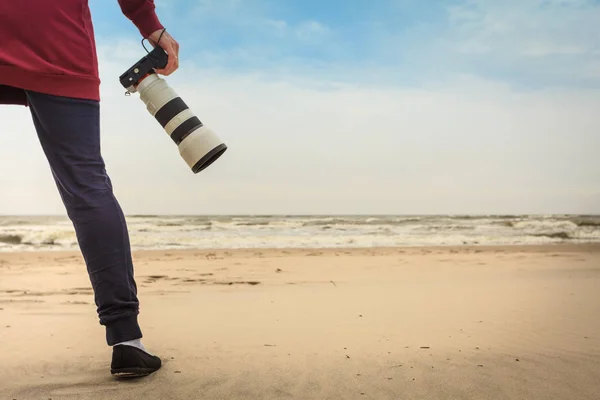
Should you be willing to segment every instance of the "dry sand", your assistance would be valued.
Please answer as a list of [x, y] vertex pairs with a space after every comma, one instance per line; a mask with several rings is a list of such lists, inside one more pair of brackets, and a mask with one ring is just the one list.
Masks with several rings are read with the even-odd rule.
[[302, 250], [166, 251], [134, 253], [146, 347], [163, 358], [165, 366], [152, 376], [133, 382], [116, 381], [109, 374], [110, 350], [105, 344], [103, 327], [98, 324], [91, 289], [80, 255], [76, 253], [34, 253], [0, 254], [0, 399], [290, 399], [600, 399], [600, 245], [580, 246]]

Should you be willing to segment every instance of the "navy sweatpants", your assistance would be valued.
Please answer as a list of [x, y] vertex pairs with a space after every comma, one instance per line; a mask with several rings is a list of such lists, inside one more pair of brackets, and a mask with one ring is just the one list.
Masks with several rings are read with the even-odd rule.
[[96, 101], [60, 97], [28, 91], [26, 93], [34, 123], [41, 145], [49, 163], [54, 179], [68, 215], [73, 224], [94, 292], [100, 324], [106, 326], [106, 340], [109, 345], [143, 337], [137, 319], [139, 307], [127, 226], [121, 207], [113, 194], [111, 181], [106, 171], [100, 145], [100, 104]]

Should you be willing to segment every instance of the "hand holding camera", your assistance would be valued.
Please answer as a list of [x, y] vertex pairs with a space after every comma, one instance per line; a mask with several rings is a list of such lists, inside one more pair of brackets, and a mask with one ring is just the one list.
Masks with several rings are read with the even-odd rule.
[[164, 49], [167, 54], [169, 55], [167, 64], [165, 68], [156, 70], [157, 73], [166, 76], [172, 74], [179, 66], [179, 61], [178, 57], [179, 51], [179, 44], [165, 29], [161, 29], [154, 32], [148, 37], [148, 41], [152, 44], [153, 47], [159, 46]]

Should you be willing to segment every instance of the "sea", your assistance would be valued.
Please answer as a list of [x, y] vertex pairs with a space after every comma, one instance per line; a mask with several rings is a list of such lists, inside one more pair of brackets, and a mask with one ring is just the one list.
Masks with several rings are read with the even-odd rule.
[[[284, 215], [179, 216], [171, 215], [134, 215], [126, 217], [132, 250], [177, 249], [293, 248], [403, 247], [408, 246], [515, 245], [569, 243], [600, 243], [600, 215], [337, 215], [333, 216], [315, 215], [296, 216]], [[0, 216], [0, 252], [78, 250], [76, 233], [71, 222], [66, 216]]]

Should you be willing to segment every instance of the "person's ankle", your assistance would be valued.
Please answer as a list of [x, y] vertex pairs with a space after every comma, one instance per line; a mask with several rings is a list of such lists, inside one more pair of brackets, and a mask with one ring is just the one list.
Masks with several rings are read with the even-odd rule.
[[142, 343], [140, 338], [132, 340], [117, 343], [112, 346], [125, 345], [130, 346], [138, 348], [143, 351], [150, 355], [152, 355], [144, 346]]

